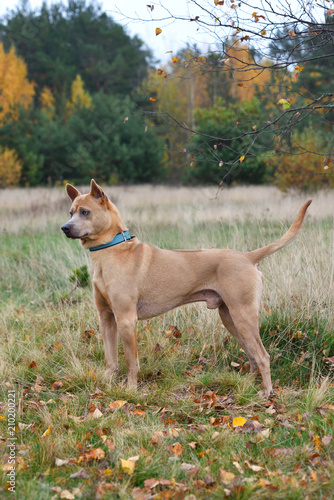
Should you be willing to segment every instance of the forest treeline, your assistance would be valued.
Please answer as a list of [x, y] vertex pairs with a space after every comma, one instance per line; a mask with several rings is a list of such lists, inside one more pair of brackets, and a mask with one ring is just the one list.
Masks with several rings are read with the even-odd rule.
[[[0, 186], [52, 184], [66, 180], [85, 183], [94, 177], [105, 183], [171, 182], [176, 183], [220, 183], [223, 177], [232, 182], [257, 183], [273, 182], [283, 189], [293, 186], [305, 189], [333, 185], [333, 176], [322, 175], [332, 160], [315, 154], [330, 145], [333, 123], [332, 109], [314, 113], [311, 120], [289, 127], [288, 121], [285, 133], [279, 133], [272, 127], [254, 139], [252, 134], [266, 123], [272, 122], [283, 107], [302, 106], [312, 94], [312, 88], [326, 92], [330, 88], [334, 56], [317, 57], [309, 64], [274, 72], [255, 66], [256, 52], [243, 41], [232, 39], [228, 41], [228, 71], [220, 71], [222, 55], [217, 50], [202, 55], [194, 48], [184, 49], [177, 54], [170, 54], [170, 62], [158, 67], [150, 51], [138, 37], [132, 37], [96, 4], [81, 0], [42, 6], [41, 10], [32, 10], [25, 1], [4, 16], [0, 23]], [[289, 97], [285, 90], [293, 87], [298, 91]], [[329, 48], [320, 46], [319, 55], [324, 56]], [[230, 167], [236, 155], [239, 159], [236, 166]], [[294, 144], [298, 144], [298, 154], [294, 154]]]

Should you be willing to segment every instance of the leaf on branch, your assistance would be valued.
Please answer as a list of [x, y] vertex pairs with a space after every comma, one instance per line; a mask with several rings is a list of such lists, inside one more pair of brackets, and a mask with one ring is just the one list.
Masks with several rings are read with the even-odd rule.
[[156, 98], [152, 97], [151, 96], [148, 100], [153, 102], [156, 101]]
[[264, 36], [265, 36], [267, 32], [265, 31], [267, 30], [263, 29], [261, 31], [261, 35]]
[[154, 5], [147, 5], [147, 6], [152, 12], [154, 9]]
[[280, 99], [277, 103], [279, 105], [281, 104], [283, 107], [283, 109], [289, 109], [291, 105], [291, 104], [288, 100], [284, 99]]
[[288, 34], [289, 34], [291, 40], [293, 40], [293, 39], [296, 35], [295, 31], [293, 30], [288, 30]]
[[177, 63], [181, 60], [179, 58], [174, 56], [173, 58], [172, 56], [172, 61], [173, 63]]
[[200, 20], [199, 19], [199, 16], [197, 16], [193, 19], [190, 19], [191, 22], [196, 21]]
[[157, 36], [162, 33], [162, 29], [160, 28], [156, 28], [155, 32], [156, 36]]
[[332, 16], [334, 13], [334, 9], [328, 9], [330, 10], [326, 10], [326, 12], [328, 16]]
[[239, 160], [241, 164], [244, 160], [246, 158], [244, 157], [246, 156], [241, 156]]
[[217, 6], [218, 5], [224, 5], [224, 0], [214, 0], [214, 4]]

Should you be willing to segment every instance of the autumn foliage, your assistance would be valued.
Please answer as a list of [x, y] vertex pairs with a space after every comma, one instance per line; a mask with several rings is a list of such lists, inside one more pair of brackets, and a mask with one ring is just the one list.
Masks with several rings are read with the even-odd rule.
[[1, 123], [9, 119], [17, 119], [19, 115], [18, 112], [18, 105], [22, 106], [26, 109], [30, 104], [34, 96], [34, 84], [28, 81], [27, 76], [27, 68], [25, 63], [21, 58], [16, 55], [14, 48], [11, 48], [7, 54], [4, 50], [3, 44], [0, 43], [0, 122]]
[[[292, 144], [290, 149], [285, 154], [273, 155], [265, 160], [266, 164], [273, 172], [275, 182], [280, 189], [285, 191], [293, 187], [298, 189], [307, 191], [329, 187], [334, 187], [334, 177], [330, 173], [332, 160], [328, 158], [323, 159], [322, 155], [318, 155], [314, 152], [320, 152], [326, 148], [324, 137], [312, 129], [308, 129], [299, 134], [294, 132], [291, 140]], [[279, 137], [276, 141], [280, 141]]]
[[21, 161], [20, 161], [16, 152], [7, 148], [0, 148], [0, 187], [12, 187], [16, 186], [19, 182], [21, 174], [22, 166]]

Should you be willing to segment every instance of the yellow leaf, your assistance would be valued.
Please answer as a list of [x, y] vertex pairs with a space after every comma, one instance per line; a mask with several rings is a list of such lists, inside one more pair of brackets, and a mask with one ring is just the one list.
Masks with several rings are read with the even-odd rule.
[[158, 28], [156, 28], [155, 32], [156, 36], [157, 36], [162, 33], [162, 29]]
[[150, 101], [154, 102], [155, 100], [156, 102], [156, 98], [152, 97], [150, 97], [149, 100]]
[[318, 436], [312, 436], [313, 441], [316, 448], [319, 449], [321, 448], [322, 444], [322, 443], [319, 438]]
[[121, 461], [121, 466], [124, 472], [125, 472], [129, 475], [133, 474], [135, 466], [135, 462], [131, 460], [120, 459]]
[[110, 402], [109, 407], [112, 409], [118, 409], [125, 405], [127, 402], [128, 401], [120, 400], [116, 400], [118, 401], [114, 401]]
[[241, 164], [244, 160], [246, 158], [244, 157], [246, 156], [241, 156], [239, 160]]
[[6, 420], [6, 416], [2, 415], [0, 415], [0, 419], [1, 421], [5, 421]]
[[261, 35], [264, 36], [266, 35], [266, 30], [264, 29], [261, 30]]
[[173, 63], [176, 63], [180, 61], [179, 58], [178, 58], [174, 56], [172, 58]]
[[43, 437], [41, 438], [45, 437], [50, 434], [51, 429], [51, 425], [49, 425], [49, 426], [45, 432], [43, 433], [41, 437]]
[[244, 417], [236, 417], [233, 419], [232, 426], [235, 427], [243, 427], [247, 421]]

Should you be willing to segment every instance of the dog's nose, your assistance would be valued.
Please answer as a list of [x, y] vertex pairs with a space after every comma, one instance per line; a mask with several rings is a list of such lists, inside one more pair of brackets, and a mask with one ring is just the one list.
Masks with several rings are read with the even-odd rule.
[[62, 231], [66, 234], [68, 234], [70, 231], [70, 226], [67, 222], [67, 224], [64, 224], [61, 228]]

